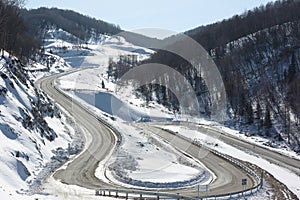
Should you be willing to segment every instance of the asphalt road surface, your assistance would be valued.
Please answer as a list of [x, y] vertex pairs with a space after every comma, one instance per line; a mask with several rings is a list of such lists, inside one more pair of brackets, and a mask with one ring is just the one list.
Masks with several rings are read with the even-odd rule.
[[63, 107], [74, 119], [78, 126], [85, 132], [85, 136], [86, 144], [85, 148], [65, 169], [61, 169], [55, 172], [54, 178], [61, 180], [61, 182], [72, 185], [76, 185], [91, 189], [101, 187], [112, 187], [95, 177], [95, 171], [98, 165], [99, 161], [103, 160], [114, 149], [116, 141], [116, 137], [115, 136], [110, 129], [103, 125], [98, 119], [93, 116], [79, 105], [63, 94], [54, 88], [54, 82], [57, 78], [62, 76], [62, 74], [58, 74], [38, 81], [36, 85], [50, 96], [54, 101], [56, 103]]
[[[243, 188], [241, 182], [243, 178], [247, 178], [247, 188], [253, 187], [258, 184], [257, 180], [245, 173], [245, 171], [224, 159], [194, 144], [182, 138], [172, 134], [159, 128], [153, 127], [155, 126], [139, 125], [142, 127], [146, 127], [155, 134], [159, 136], [170, 144], [177, 149], [197, 159], [216, 175], [217, 178], [211, 183], [209, 184], [209, 188], [208, 195], [223, 194], [242, 190]], [[187, 195], [191, 193], [190, 189], [186, 190], [182, 190], [181, 193], [184, 194], [186, 193]], [[196, 196], [195, 189], [192, 195]]]
[[256, 145], [247, 141], [245, 141], [235, 136], [214, 130], [210, 129], [209, 127], [197, 126], [194, 124], [189, 124], [181, 123], [181, 125], [186, 126], [195, 130], [209, 135], [213, 137], [215, 137], [224, 142], [240, 149], [252, 152], [258, 155], [272, 163], [273, 163], [288, 169], [300, 176], [300, 160], [295, 158], [290, 157], [286, 155], [271, 150], [265, 147]]
[[[98, 166], [99, 162], [106, 158], [114, 150], [117, 138], [114, 133], [106, 126], [100, 122], [97, 118], [87, 111], [77, 102], [72, 100], [66, 95], [55, 89], [54, 84], [56, 79], [67, 74], [65, 73], [51, 76], [40, 80], [36, 83], [36, 86], [45, 92], [52, 98], [54, 102], [58, 104], [73, 117], [81, 129], [85, 131], [86, 142], [84, 150], [68, 164], [66, 168], [55, 171], [53, 177], [66, 184], [75, 185], [90, 189], [101, 188], [112, 188], [121, 187], [111, 183], [109, 184], [95, 177], [95, 171]], [[180, 151], [192, 156], [204, 164], [217, 176], [216, 180], [209, 186], [210, 190], [208, 194], [214, 194], [235, 192], [242, 189], [241, 182], [242, 178], [248, 178], [248, 183], [247, 187], [251, 187], [256, 183], [254, 178], [249, 176], [245, 171], [225, 160], [213, 154], [214, 153], [205, 152], [201, 149], [202, 153], [207, 153], [207, 156], [203, 157], [199, 153], [199, 147], [198, 147], [183, 139], [175, 136], [170, 133], [165, 131], [157, 131], [152, 126], [151, 130]], [[194, 187], [190, 187], [182, 190], [168, 190], [168, 192], [177, 193], [196, 196], [197, 194]], [[68, 74], [73, 72], [67, 72]]]

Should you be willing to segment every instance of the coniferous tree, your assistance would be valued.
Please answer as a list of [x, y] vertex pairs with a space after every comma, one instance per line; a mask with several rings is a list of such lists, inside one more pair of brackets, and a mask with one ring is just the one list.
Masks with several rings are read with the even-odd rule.
[[296, 62], [295, 55], [293, 52], [291, 60], [291, 64], [289, 66], [288, 71], [288, 75], [287, 79], [288, 77], [288, 82], [290, 83], [295, 79], [297, 70], [296, 69]]
[[262, 112], [262, 111], [259, 101], [257, 101], [256, 110], [256, 118], [258, 123], [258, 127], [259, 131], [260, 131], [263, 125]]
[[20, 11], [19, 6], [23, 4], [21, 0], [12, 0], [14, 1], [6, 0], [1, 0], [0, 3], [0, 49], [6, 50], [11, 54], [17, 55], [20, 58], [27, 58], [38, 50], [39, 46], [38, 40], [37, 40], [28, 33], [26, 24], [24, 23], [23, 19], [20, 15]]
[[252, 124], [254, 122], [253, 109], [251, 103], [248, 103], [246, 108], [247, 112], [247, 122], [248, 124]]
[[264, 124], [266, 128], [266, 129], [270, 129], [272, 127], [272, 123], [270, 111], [269, 105], [268, 107], [267, 105], [265, 113]]

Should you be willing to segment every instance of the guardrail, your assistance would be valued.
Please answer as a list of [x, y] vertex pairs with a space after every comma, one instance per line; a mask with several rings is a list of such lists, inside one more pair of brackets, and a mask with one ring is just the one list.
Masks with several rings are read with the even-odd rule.
[[255, 193], [256, 192], [263, 186], [263, 180], [262, 176], [258, 175], [255, 171], [246, 166], [240, 162], [225, 154], [223, 154], [207, 146], [203, 145], [196, 141], [172, 131], [167, 129], [161, 128], [162, 130], [170, 133], [185, 140], [189, 141], [200, 148], [203, 148], [226, 160], [230, 162], [236, 166], [242, 169], [256, 179], [256, 185], [250, 188], [243, 190], [235, 192], [223, 194], [206, 196], [200, 196], [200, 199], [208, 199], [212, 198], [216, 199], [222, 197], [227, 197], [231, 198], [234, 196], [242, 196]]
[[199, 148], [203, 148], [226, 160], [230, 162], [236, 166], [239, 167], [252, 176], [257, 181], [254, 181], [254, 186], [250, 188], [243, 190], [229, 193], [212, 195], [196, 196], [185, 196], [178, 194], [180, 193], [174, 194], [170, 193], [156, 192], [137, 190], [123, 189], [103, 189], [105, 188], [96, 189], [95, 194], [96, 196], [100, 196], [119, 197], [127, 199], [131, 198], [136, 199], [179, 199], [195, 200], [204, 199], [228, 199], [246, 197], [244, 196], [252, 195], [258, 191], [262, 187], [263, 183], [263, 179], [254, 171], [240, 162], [227, 155], [221, 153], [207, 146], [203, 145], [198, 142], [184, 136], [176, 133], [170, 130], [162, 129], [162, 130], [166, 131], [183, 139], [189, 141], [193, 144], [199, 146]]
[[95, 194], [97, 196], [119, 197], [121, 197], [127, 199], [131, 198], [136, 199], [152, 199], [154, 198], [159, 200], [160, 199], [182, 199], [193, 200], [196, 198], [180, 195], [179, 193], [175, 194], [169, 193], [155, 192], [136, 190], [116, 189], [104, 189], [100, 188], [102, 189], [96, 189]]

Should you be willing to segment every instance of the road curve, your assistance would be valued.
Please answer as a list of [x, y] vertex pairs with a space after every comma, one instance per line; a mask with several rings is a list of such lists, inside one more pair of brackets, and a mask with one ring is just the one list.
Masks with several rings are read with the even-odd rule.
[[[87, 111], [77, 102], [71, 99], [63, 93], [55, 88], [54, 85], [55, 80], [60, 77], [75, 72], [73, 71], [65, 73], [51, 76], [37, 81], [36, 86], [50, 96], [54, 102], [58, 104], [65, 109], [68, 113], [72, 115], [75, 121], [85, 132], [86, 136], [90, 142], [86, 143], [85, 148], [76, 158], [72, 160], [65, 169], [61, 169], [56, 171], [53, 176], [57, 179], [66, 184], [75, 185], [90, 189], [101, 188], [115, 188], [117, 185], [106, 183], [96, 177], [95, 176], [95, 171], [98, 166], [99, 162], [106, 158], [113, 150], [115, 147], [116, 141], [116, 137], [112, 131], [107, 126], [103, 124], [93, 115]], [[217, 179], [211, 184], [209, 194], [213, 194], [228, 193], [242, 190], [241, 181], [242, 178], [248, 178], [248, 187], [251, 187], [256, 184], [256, 180], [248, 175], [245, 171], [235, 166], [226, 160], [217, 156], [212, 153], [208, 153], [208, 156], [201, 158], [199, 156], [199, 147], [196, 146], [181, 138], [177, 137], [165, 131], [159, 131], [159, 136], [178, 149], [198, 159], [217, 175]], [[170, 190], [167, 192], [196, 196], [195, 188], [185, 188], [187, 189]], [[158, 131], [151, 128], [149, 128], [156, 133]]]
[[91, 189], [99, 187], [112, 187], [95, 177], [95, 171], [98, 165], [99, 161], [103, 160], [114, 149], [116, 141], [116, 138], [110, 129], [101, 123], [98, 119], [93, 116], [87, 111], [81, 107], [77, 102], [73, 101], [59, 91], [55, 89], [54, 84], [55, 80], [60, 77], [67, 74], [71, 73], [73, 72], [68, 72], [64, 74], [60, 74], [41, 79], [35, 85], [42, 90], [50, 96], [54, 101], [56, 103], [63, 107], [74, 119], [76, 124], [83, 130], [88, 138], [89, 143], [86, 143], [85, 149], [72, 162], [71, 161], [65, 169], [61, 169], [55, 172], [53, 176], [57, 179], [61, 180], [61, 182], [72, 185], [76, 185]]
[[[196, 159], [201, 161], [205, 166], [215, 174], [217, 178], [213, 182], [209, 184], [209, 191], [205, 194], [209, 195], [224, 194], [232, 192], [236, 192], [242, 190], [241, 180], [246, 177], [248, 181], [247, 188], [253, 187], [258, 184], [257, 180], [248, 174], [242, 169], [222, 158], [208, 151], [203, 148], [199, 149], [199, 146], [195, 145], [183, 138], [179, 137], [161, 129], [154, 126], [147, 126], [147, 129], [151, 131], [173, 146]], [[185, 191], [179, 191], [183, 194], [197, 196], [195, 188], [193, 192], [189, 189]], [[145, 127], [145, 125], [141, 125], [139, 126]]]

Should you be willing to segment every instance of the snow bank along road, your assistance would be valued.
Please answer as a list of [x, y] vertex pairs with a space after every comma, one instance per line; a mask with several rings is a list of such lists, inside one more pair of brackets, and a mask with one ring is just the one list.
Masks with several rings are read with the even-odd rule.
[[[41, 79], [36, 83], [37, 87], [45, 92], [58, 104], [65, 109], [68, 113], [72, 114], [76, 122], [88, 137], [85, 148], [77, 157], [70, 162], [66, 168], [57, 170], [54, 174], [54, 178], [55, 178], [66, 184], [82, 186], [82, 187], [92, 189], [104, 187], [105, 188], [117, 188], [113, 183], [108, 184], [100, 180], [95, 177], [95, 171], [100, 161], [104, 160], [112, 152], [115, 147], [116, 141], [116, 136], [109, 128], [100, 122], [97, 118], [87, 111], [77, 102], [72, 100], [63, 93], [59, 91], [54, 87], [54, 83], [57, 78], [73, 72], [71, 72], [55, 75]], [[175, 137], [170, 132], [153, 130], [156, 133], [161, 137], [179, 150], [181, 150], [197, 159], [198, 159], [212, 171], [214, 172], [217, 177], [211, 185], [209, 194], [213, 194], [228, 193], [238, 191], [242, 189], [241, 182], [241, 178], [248, 178], [248, 187], [251, 187], [257, 184], [255, 179], [249, 176], [245, 171], [225, 160], [209, 152], [206, 157], [200, 159], [199, 151], [199, 147], [191, 144], [187, 141], [179, 137]], [[186, 195], [191, 195], [196, 196], [196, 192], [194, 187], [190, 188], [173, 190], [168, 190], [168, 192], [180, 193]]]

